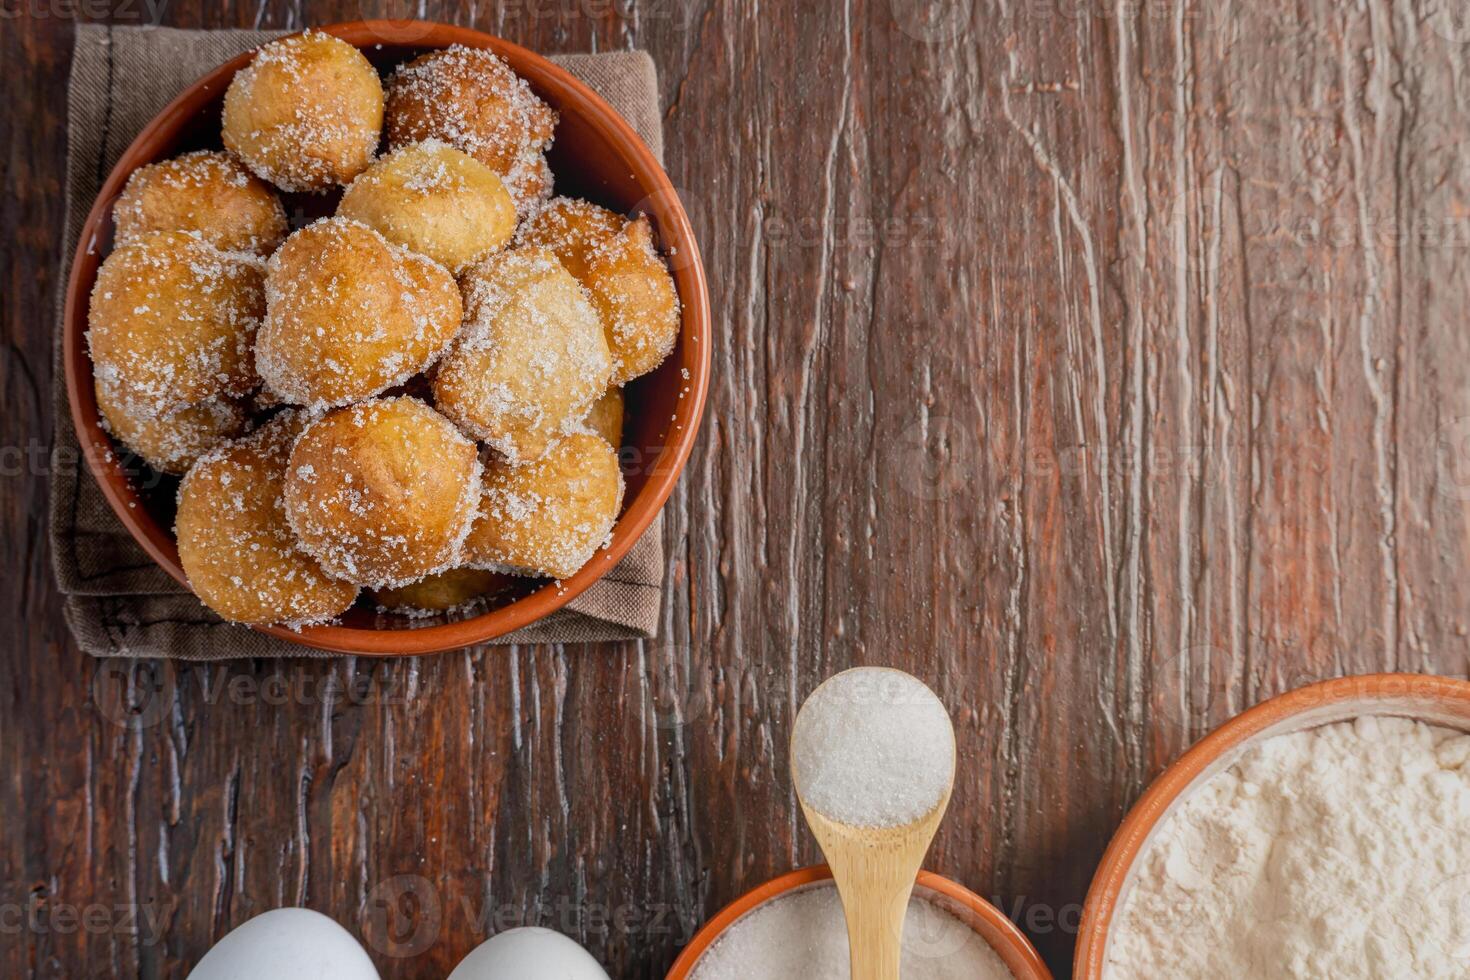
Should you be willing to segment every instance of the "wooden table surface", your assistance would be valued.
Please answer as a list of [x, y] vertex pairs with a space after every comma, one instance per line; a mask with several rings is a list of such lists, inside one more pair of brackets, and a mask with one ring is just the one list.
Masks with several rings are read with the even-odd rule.
[[[491, 931], [529, 922], [570, 932], [619, 977], [659, 977], [701, 921], [748, 888], [819, 856], [794, 807], [785, 747], [794, 710], [818, 680], [853, 663], [895, 664], [929, 681], [953, 712], [961, 747], [958, 787], [928, 865], [1003, 905], [1065, 977], [1085, 888], [1112, 831], [1150, 779], [1201, 733], [1249, 704], [1315, 678], [1389, 669], [1463, 675], [1470, 664], [1470, 195], [1470, 25], [1417, 2], [1187, 3], [1183, 0], [875, 0], [820, 4], [635, 0], [506, 0], [501, 4], [144, 0], [5, 0], [0, 4], [3, 356], [0, 366], [0, 525], [8, 639], [0, 661], [0, 975], [180, 977], [226, 930], [275, 905], [306, 905], [330, 914], [367, 942], [384, 977], [441, 977]], [[668, 515], [669, 586], [659, 641], [584, 648], [489, 649], [400, 662], [245, 662], [209, 668], [95, 665], [70, 643], [44, 545], [49, 401], [70, 50], [77, 18], [196, 27], [291, 27], [385, 14], [467, 23], [545, 52], [645, 48], [658, 60], [671, 177], [685, 192], [704, 249], [719, 337], [705, 428]], [[141, 689], [148, 710], [128, 717], [118, 708]]]

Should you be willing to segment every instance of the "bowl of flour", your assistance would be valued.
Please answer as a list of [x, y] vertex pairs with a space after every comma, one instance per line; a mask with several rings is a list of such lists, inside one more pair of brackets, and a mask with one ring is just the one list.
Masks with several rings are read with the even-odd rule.
[[1159, 777], [1129, 813], [1105, 854], [1086, 899], [1074, 976], [1094, 980], [1203, 980], [1229, 976], [1243, 980], [1387, 980], [1407, 977], [1458, 980], [1470, 974], [1470, 682], [1401, 674], [1352, 677], [1316, 684], [1281, 695], [1238, 716], [1197, 744]]
[[[850, 975], [846, 923], [830, 872], [824, 865], [796, 870], [757, 887], [722, 910], [695, 935], [668, 973], [667, 980], [846, 980]], [[963, 887], [931, 872], [920, 872], [904, 922], [902, 972], [903, 980], [1051, 980], [1051, 975], [1028, 940], [998, 909]]]

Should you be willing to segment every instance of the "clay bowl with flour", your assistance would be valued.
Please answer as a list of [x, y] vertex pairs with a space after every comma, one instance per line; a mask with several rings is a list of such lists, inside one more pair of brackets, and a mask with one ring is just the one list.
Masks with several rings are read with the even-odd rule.
[[[997, 953], [1016, 980], [1051, 980], [1051, 974], [1026, 936], [996, 907], [961, 885], [932, 872], [920, 871], [913, 894], [938, 906], [973, 931], [973, 935], [956, 939], [944, 937], [941, 942], [982, 941]], [[777, 877], [749, 891], [723, 909], [705, 924], [684, 949], [666, 976], [666, 980], [688, 980], [702, 957], [723, 934], [747, 914], [777, 898], [830, 882], [833, 876], [826, 865], [818, 865], [799, 869]]]
[[1158, 829], [1191, 792], [1235, 763], [1249, 747], [1265, 739], [1369, 715], [1403, 717], [1470, 733], [1470, 681], [1414, 674], [1373, 674], [1330, 680], [1298, 688], [1264, 702], [1236, 716], [1196, 744], [1152, 783], [1116, 832], [1093, 879], [1085, 901], [1073, 974], [1079, 980], [1101, 980], [1107, 960], [1114, 916], [1125, 904], [1141, 862]]
[[[558, 193], [584, 197], [619, 212], [649, 214], [668, 260], [683, 309], [680, 332], [674, 351], [658, 370], [628, 384], [622, 453], [626, 489], [624, 509], [613, 530], [609, 546], [577, 574], [559, 583], [527, 579], [512, 583], [482, 611], [457, 618], [413, 618], [383, 614], [361, 603], [337, 624], [304, 628], [260, 627], [263, 631], [297, 644], [330, 651], [384, 656], [432, 653], [471, 645], [509, 633], [552, 614], [583, 592], [628, 553], [668, 499], [695, 441], [709, 382], [711, 337], [708, 292], [694, 232], [676, 190], [648, 147], [608, 103], [564, 69], [517, 45], [464, 27], [418, 21], [362, 21], [320, 28], [358, 47], [381, 72], [426, 51], [457, 45], [493, 50], [561, 115], [550, 157]], [[63, 360], [72, 419], [85, 461], [117, 517], [154, 561], [186, 586], [172, 530], [176, 481], [157, 477], [114, 444], [102, 427], [85, 340], [89, 297], [100, 263], [112, 246], [112, 207], [134, 169], [186, 151], [220, 146], [220, 109], [231, 78], [252, 58], [249, 51], [225, 63], [184, 90], [139, 133], [108, 176], [83, 225], [70, 270], [64, 314]], [[285, 195], [288, 214], [308, 219], [332, 212], [336, 196]]]

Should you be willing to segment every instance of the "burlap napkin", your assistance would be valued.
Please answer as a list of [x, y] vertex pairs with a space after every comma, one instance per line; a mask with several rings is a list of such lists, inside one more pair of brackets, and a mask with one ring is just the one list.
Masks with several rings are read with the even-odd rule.
[[[81, 649], [98, 657], [162, 657], [197, 661], [266, 656], [330, 656], [219, 620], [151, 561], [119, 523], [90, 475], [75, 464], [80, 454], [70, 420], [59, 353], [58, 328], [53, 390], [56, 438], [51, 496], [51, 534], [54, 563], [68, 622]], [[63, 284], [83, 220], [112, 166], [140, 129], [187, 85], [232, 56], [285, 32], [203, 31], [79, 25], [70, 80], [65, 241], [61, 255]], [[493, 643], [573, 643], [653, 637], [657, 632], [664, 568], [661, 517], [618, 566], [558, 613]], [[559, 56], [552, 59], [607, 98], [662, 160], [662, 138], [654, 63], [643, 51]]]

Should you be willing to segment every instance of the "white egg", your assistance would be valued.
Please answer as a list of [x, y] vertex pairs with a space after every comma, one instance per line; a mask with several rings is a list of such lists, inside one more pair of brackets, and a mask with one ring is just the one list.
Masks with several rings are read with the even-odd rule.
[[574, 941], [552, 930], [536, 927], [523, 927], [500, 933], [471, 951], [451, 973], [449, 980], [608, 980], [608, 975], [593, 957]]
[[208, 952], [189, 975], [188, 980], [353, 980], [380, 980], [371, 960], [356, 939], [334, 920], [318, 912], [300, 908], [280, 908], [256, 916], [229, 933]]

